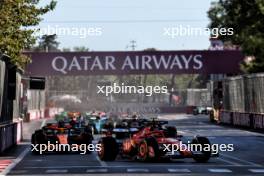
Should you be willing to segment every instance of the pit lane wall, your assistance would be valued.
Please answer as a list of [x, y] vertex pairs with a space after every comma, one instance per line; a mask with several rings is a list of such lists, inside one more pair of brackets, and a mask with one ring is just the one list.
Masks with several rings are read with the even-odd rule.
[[228, 78], [223, 81], [223, 108], [220, 112], [219, 121], [224, 124], [234, 125], [235, 126], [246, 127], [254, 129], [264, 129], [264, 73], [255, 74], [247, 75], [232, 77]]
[[21, 93], [21, 72], [14, 65], [9, 62], [9, 57], [0, 55], [0, 153], [4, 151], [10, 147], [16, 145], [22, 138], [22, 121], [20, 117], [20, 111], [21, 103], [20, 99]]

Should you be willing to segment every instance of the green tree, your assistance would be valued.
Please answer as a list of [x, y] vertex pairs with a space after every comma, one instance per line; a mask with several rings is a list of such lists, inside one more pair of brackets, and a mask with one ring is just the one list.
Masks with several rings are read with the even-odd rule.
[[71, 48], [62, 48], [62, 52], [71, 52]]
[[46, 52], [59, 51], [58, 46], [59, 46], [59, 42], [56, 41], [57, 37], [57, 35], [55, 34], [51, 35], [43, 35], [40, 39], [38, 46], [35, 48], [33, 49], [36, 51], [44, 51]]
[[39, 0], [0, 0], [0, 52], [6, 54], [10, 56], [12, 62], [19, 66], [24, 67], [26, 63], [30, 62], [30, 59], [26, 56], [22, 54], [22, 50], [29, 48], [35, 43], [36, 39], [33, 34], [36, 30], [27, 28], [32, 27], [38, 25], [41, 20], [41, 16], [54, 9], [56, 5], [56, 2], [52, 0], [49, 4], [43, 7], [38, 7]]
[[62, 51], [65, 52], [72, 52], [70, 51], [75, 52], [88, 52], [89, 50], [90, 49], [84, 46], [76, 46], [74, 47], [72, 48], [74, 49], [68, 48], [63, 48]]
[[211, 21], [210, 26], [212, 28], [234, 28], [234, 35], [228, 36], [221, 35], [220, 39], [226, 42], [232, 43], [232, 45], [237, 45], [241, 47], [243, 52], [246, 56], [253, 56], [255, 59], [251, 62], [243, 64], [243, 68], [248, 72], [260, 72], [264, 70], [264, 8], [264, 0], [249, 0], [245, 1], [237, 0], [220, 0], [217, 2], [212, 3], [211, 7], [208, 12], [208, 15]]
[[89, 48], [87, 48], [84, 46], [75, 46], [77, 47], [73, 47], [73, 51], [80, 52], [88, 52], [89, 50]]

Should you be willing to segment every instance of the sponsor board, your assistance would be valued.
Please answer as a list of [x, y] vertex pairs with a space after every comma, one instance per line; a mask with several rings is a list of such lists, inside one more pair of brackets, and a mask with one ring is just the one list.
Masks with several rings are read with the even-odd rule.
[[239, 65], [244, 57], [240, 51], [140, 51], [142, 52], [136, 51], [132, 52], [60, 52], [42, 53], [30, 52], [24, 53], [32, 58], [32, 63], [27, 66], [26, 71], [27, 74], [32, 76], [69, 75], [108, 75], [131, 74], [172, 74], [170, 73], [179, 74], [191, 74], [198, 73], [196, 74], [238, 73], [239, 71]]

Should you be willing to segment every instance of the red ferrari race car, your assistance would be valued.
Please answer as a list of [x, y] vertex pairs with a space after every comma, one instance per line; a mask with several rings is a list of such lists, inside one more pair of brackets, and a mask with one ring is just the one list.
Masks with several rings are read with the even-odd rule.
[[[205, 137], [200, 137], [198, 136], [193, 138], [191, 143], [185, 144], [182, 141], [182, 136], [178, 135], [175, 127], [170, 126], [166, 126], [167, 122], [161, 121], [149, 121], [142, 124], [142, 128], [137, 132], [130, 133], [130, 137], [120, 140], [120, 138], [116, 138], [115, 131], [118, 131], [119, 135], [122, 131], [125, 133], [129, 133], [129, 130], [121, 129], [115, 129], [111, 132], [107, 132], [105, 137], [101, 138], [99, 142], [101, 145], [101, 149], [98, 153], [99, 159], [106, 161], [114, 161], [119, 153], [122, 157], [126, 157], [142, 161], [157, 161], [161, 159], [171, 159], [192, 158], [198, 162], [207, 162], [211, 156], [218, 156], [218, 154], [212, 154], [210, 141]], [[129, 135], [122, 135], [124, 136], [129, 136]]]

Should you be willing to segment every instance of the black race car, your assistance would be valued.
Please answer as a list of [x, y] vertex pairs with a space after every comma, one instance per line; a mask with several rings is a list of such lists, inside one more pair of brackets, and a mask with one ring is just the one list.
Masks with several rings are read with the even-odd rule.
[[[93, 137], [92, 132], [90, 126], [80, 125], [77, 124], [79, 123], [66, 123], [66, 124], [62, 121], [60, 121], [60, 122], [52, 124], [48, 124], [41, 129], [35, 131], [32, 135], [31, 140], [31, 144], [37, 149], [31, 151], [35, 154], [39, 154], [40, 150], [41, 144], [46, 144], [48, 148], [50, 144], [63, 144], [71, 146], [74, 144], [75, 146], [86, 145], [92, 144]], [[68, 151], [63, 151], [66, 152]]]

